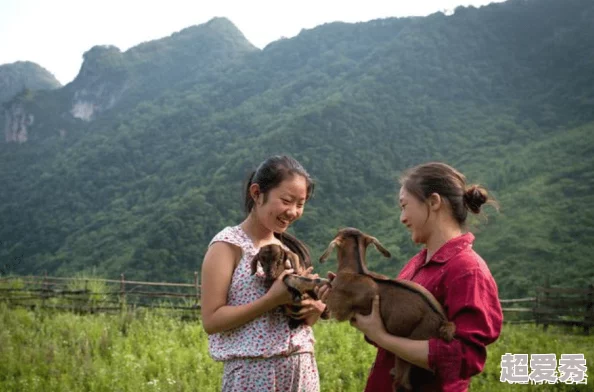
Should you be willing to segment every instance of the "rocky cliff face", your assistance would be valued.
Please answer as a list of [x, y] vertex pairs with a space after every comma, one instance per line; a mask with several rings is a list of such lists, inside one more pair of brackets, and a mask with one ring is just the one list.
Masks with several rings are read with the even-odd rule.
[[23, 105], [19, 103], [14, 103], [5, 110], [4, 138], [5, 142], [15, 142], [22, 143], [28, 141], [28, 129], [34, 122], [34, 118], [33, 114], [27, 113]]
[[0, 108], [0, 126], [4, 127], [4, 141], [22, 143], [28, 141], [30, 127], [34, 123], [35, 119], [34, 115], [28, 111], [21, 101], [13, 99], [18, 95], [27, 95], [29, 91], [36, 90], [55, 90], [61, 87], [60, 83], [57, 80], [50, 72], [37, 64], [25, 61], [8, 64], [0, 65], [0, 103], [3, 104]]
[[72, 99], [70, 107], [70, 114], [75, 117], [89, 122], [98, 114], [114, 107], [127, 89], [129, 77], [123, 56], [119, 49], [113, 46], [95, 46], [84, 54], [84, 61], [78, 76], [69, 87], [72, 92]]
[[190, 27], [164, 38], [143, 43], [124, 52], [114, 46], [95, 46], [83, 54], [84, 60], [78, 75], [71, 83], [48, 94], [35, 94], [29, 99], [19, 99], [22, 88], [4, 105], [5, 110], [0, 109], [0, 126], [4, 124], [5, 142], [21, 142], [38, 139], [29, 137], [34, 120], [35, 124], [34, 134], [46, 135], [66, 135], [70, 129], [63, 124], [76, 123], [79, 119], [89, 123], [113, 108], [131, 108], [141, 101], [154, 99], [181, 82], [191, 85], [217, 72], [226, 65], [249, 53], [257, 50], [230, 21], [224, 18], [215, 18], [204, 24]]
[[77, 90], [74, 93], [71, 106], [70, 113], [73, 117], [86, 121], [90, 121], [98, 114], [114, 107], [126, 90], [126, 83], [113, 83], [97, 81], [99, 82]]

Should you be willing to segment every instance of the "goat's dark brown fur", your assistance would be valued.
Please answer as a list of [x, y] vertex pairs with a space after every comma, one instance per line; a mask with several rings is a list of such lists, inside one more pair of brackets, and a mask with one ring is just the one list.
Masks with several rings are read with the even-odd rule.
[[296, 274], [301, 275], [305, 270], [305, 269], [297, 255], [289, 250], [285, 250], [282, 246], [275, 244], [271, 244], [262, 247], [254, 257], [251, 262], [251, 271], [252, 275], [256, 273], [258, 262], [260, 262], [265, 276], [265, 284], [267, 288], [270, 288], [273, 283], [281, 274], [286, 268], [292, 268]]
[[[269, 289], [273, 283], [282, 273], [287, 268], [292, 268], [295, 273], [284, 276], [283, 281], [293, 296], [293, 301], [297, 302], [301, 301], [303, 294], [307, 294], [314, 299], [318, 299], [314, 291], [314, 287], [324, 285], [322, 284], [329, 282], [325, 279], [314, 278], [309, 278], [305, 276], [307, 270], [297, 255], [277, 244], [271, 244], [262, 247], [254, 257], [251, 262], [251, 271], [252, 275], [256, 273], [259, 261], [264, 272], [265, 286]], [[290, 327], [295, 328], [304, 321], [292, 318], [289, 322]], [[299, 311], [300, 306], [290, 306], [292, 312]]]
[[[428, 290], [413, 282], [400, 279], [390, 279], [385, 276], [367, 270], [365, 255], [367, 246], [372, 243], [388, 258], [391, 254], [374, 238], [354, 228], [341, 229], [319, 260], [323, 262], [329, 255], [334, 247], [338, 247], [338, 270], [331, 284], [332, 289], [326, 301], [331, 317], [341, 321], [351, 320], [357, 312], [366, 316], [372, 312], [372, 302], [375, 295], [380, 295], [380, 313], [386, 329], [390, 334], [417, 340], [424, 340], [435, 336], [449, 342], [454, 338], [455, 325], [449, 322], [440, 304]], [[396, 357], [395, 366], [392, 373], [394, 377], [394, 385], [399, 385], [408, 390], [412, 389], [410, 382], [410, 373], [413, 365]], [[426, 376], [431, 377], [431, 373], [426, 371]]]

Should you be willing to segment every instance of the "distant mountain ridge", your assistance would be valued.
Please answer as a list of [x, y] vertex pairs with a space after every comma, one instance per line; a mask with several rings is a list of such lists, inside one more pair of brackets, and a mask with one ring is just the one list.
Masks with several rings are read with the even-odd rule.
[[[310, 246], [315, 258], [341, 226], [355, 226], [378, 237], [392, 252], [392, 259], [382, 259], [369, 250], [370, 268], [392, 275], [418, 250], [398, 221], [396, 198], [398, 174], [405, 168], [429, 160], [444, 160], [466, 173], [470, 181], [485, 184], [502, 203], [501, 213], [490, 213], [487, 225], [471, 226], [478, 236], [475, 247], [490, 265], [505, 296], [528, 294], [549, 274], [552, 283], [567, 282], [582, 286], [594, 279], [591, 261], [594, 211], [580, 207], [594, 204], [594, 79], [594, 59], [588, 49], [594, 46], [594, 1], [512, 0], [479, 8], [459, 7], [452, 16], [437, 13], [423, 18], [390, 18], [363, 23], [332, 23], [305, 30], [294, 38], [279, 40], [261, 50], [254, 48], [228, 20], [221, 18], [156, 41], [144, 43], [123, 53], [115, 47], [95, 47], [87, 52], [79, 76], [71, 83], [54, 91], [28, 91], [5, 104], [7, 121], [19, 143], [0, 143], [0, 197], [4, 201], [0, 207], [0, 259], [23, 258], [13, 272], [69, 274], [93, 270], [111, 276], [125, 273], [128, 278], [181, 280], [198, 270], [209, 240], [218, 230], [243, 218], [240, 203], [243, 180], [250, 169], [271, 153], [290, 153], [300, 160], [317, 181], [316, 194], [292, 230]], [[330, 263], [317, 267], [321, 272], [334, 266]]]
[[25, 89], [40, 90], [49, 90], [61, 87], [60, 82], [46, 69], [35, 63], [27, 61], [20, 61], [12, 63], [0, 65], [0, 103], [6, 102]]
[[73, 106], [71, 110], [72, 116], [89, 121], [98, 113], [110, 109], [123, 100], [133, 103], [154, 96], [182, 81], [197, 80], [214, 69], [246, 54], [257, 50], [227, 18], [215, 18], [204, 24], [187, 28], [168, 37], [140, 44], [122, 53], [119, 49], [113, 46], [95, 46], [84, 54], [84, 61], [80, 72], [73, 82], [65, 88], [73, 94]]
[[[126, 111], [145, 99], [153, 99], [181, 82], [198, 83], [217, 69], [251, 52], [258, 51], [227, 18], [215, 18], [204, 24], [190, 27], [168, 37], [140, 44], [122, 53], [116, 46], [105, 45], [93, 47], [83, 55], [84, 60], [79, 73], [73, 81], [57, 91], [50, 92], [40, 91], [13, 98], [6, 106], [0, 126], [4, 124], [5, 142], [41, 140], [49, 136], [63, 137], [72, 134], [73, 130], [84, 126], [81, 122], [89, 122], [108, 110]], [[41, 133], [32, 135], [31, 131], [38, 122], [45, 124]]]

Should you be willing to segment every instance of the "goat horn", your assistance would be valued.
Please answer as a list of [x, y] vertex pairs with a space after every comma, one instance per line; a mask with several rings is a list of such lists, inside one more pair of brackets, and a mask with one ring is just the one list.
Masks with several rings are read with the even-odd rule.
[[392, 256], [391, 255], [389, 251], [381, 244], [378, 239], [374, 237], [370, 237], [372, 242], [378, 250], [379, 251], [386, 257], [388, 258]]
[[321, 255], [319, 261], [322, 263], [327, 259], [336, 245], [336, 240], [332, 240], [334, 241], [331, 241], [328, 247], [325, 252]]

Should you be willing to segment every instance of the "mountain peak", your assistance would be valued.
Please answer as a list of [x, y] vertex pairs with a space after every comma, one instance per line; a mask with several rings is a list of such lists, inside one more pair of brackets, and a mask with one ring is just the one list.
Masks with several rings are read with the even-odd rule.
[[83, 54], [83, 63], [77, 79], [81, 78], [86, 78], [101, 74], [106, 69], [113, 68], [122, 63], [122, 52], [116, 46], [110, 45], [97, 45], [94, 46]]
[[122, 53], [119, 48], [113, 45], [96, 45], [83, 54], [83, 58], [86, 60], [89, 60], [101, 57], [107, 55], [114, 55], [112, 54], [118, 55]]
[[163, 40], [189, 39], [187, 38], [198, 39], [204, 39], [220, 43], [225, 43], [229, 50], [248, 51], [257, 50], [257, 48], [252, 44], [248, 40], [232, 21], [225, 17], [214, 17], [207, 22], [197, 25], [191, 26], [169, 36]]
[[242, 37], [245, 39], [245, 37], [236, 25], [229, 19], [225, 17], [214, 17], [207, 22], [202, 25], [222, 34], [229, 34]]
[[207, 22], [203, 24], [212, 28], [232, 28], [237, 29], [237, 28], [233, 23], [231, 20], [226, 17], [214, 17]]
[[228, 18], [214, 18], [206, 23], [186, 28], [167, 37], [142, 43], [123, 52], [114, 45], [95, 46], [83, 54], [84, 61], [78, 75], [69, 88], [73, 95], [73, 107], [71, 112], [75, 117], [90, 120], [99, 113], [113, 107], [119, 102], [129, 97], [133, 100], [162, 91], [181, 81], [196, 80], [216, 68], [248, 53], [259, 49], [252, 45]]
[[9, 100], [25, 88], [35, 90], [47, 90], [61, 87], [60, 82], [48, 70], [33, 62], [27, 61], [18, 61], [8, 64], [0, 65], [0, 102], [4, 102]]

